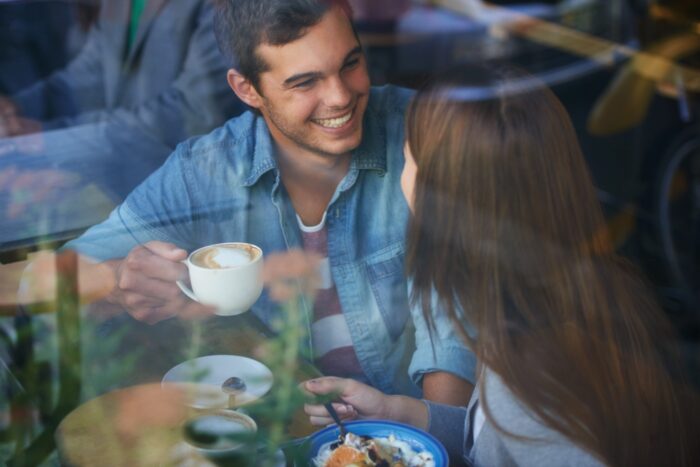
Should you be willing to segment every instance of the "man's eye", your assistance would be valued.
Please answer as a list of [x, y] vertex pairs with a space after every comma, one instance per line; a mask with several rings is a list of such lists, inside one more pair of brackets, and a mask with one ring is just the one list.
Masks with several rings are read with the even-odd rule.
[[294, 87], [297, 88], [308, 88], [312, 86], [315, 82], [315, 80], [313, 79], [310, 79], [306, 80], [296, 84]]
[[342, 67], [345, 69], [349, 69], [353, 68], [358, 65], [360, 60], [358, 59], [354, 59], [344, 63], [346, 64]]

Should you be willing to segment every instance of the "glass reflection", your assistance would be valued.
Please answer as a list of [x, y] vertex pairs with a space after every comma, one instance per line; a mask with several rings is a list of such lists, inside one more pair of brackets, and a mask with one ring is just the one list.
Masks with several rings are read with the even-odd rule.
[[[609, 423], [588, 439], [575, 425], [596, 426], [597, 410], [579, 410], [595, 382], [578, 380], [597, 371], [600, 381], [620, 383], [600, 390], [612, 401], [626, 394], [630, 405], [615, 404], [619, 414], [655, 390], [659, 424], [676, 416], [662, 407], [686, 384], [642, 381], [642, 372], [675, 382], [657, 363], [662, 342], [680, 350], [691, 383], [700, 381], [698, 269], [700, 265], [697, 99], [700, 13], [693, 1], [541, 1], [419, 0], [306, 2], [324, 19], [329, 3], [352, 15], [353, 30], [341, 14], [325, 36], [322, 22], [296, 16], [227, 18], [226, 1], [107, 0], [39, 1], [0, 0], [0, 88], [0, 462], [37, 463], [63, 455], [52, 440], [58, 423], [89, 400], [102, 411], [116, 392], [160, 381], [170, 368], [205, 354], [242, 354], [265, 364], [277, 374], [268, 405], [251, 407], [267, 455], [278, 455], [276, 443], [313, 432], [296, 384], [324, 373], [366, 382], [383, 391], [466, 406], [477, 374], [477, 361], [502, 375], [507, 386], [551, 427], [597, 459], [621, 459], [621, 449], [602, 447], [602, 439], [624, 429], [631, 440], [645, 424]], [[541, 167], [524, 157], [511, 164], [462, 171], [470, 155], [500, 147], [503, 159], [516, 152], [485, 128], [463, 141], [464, 151], [448, 150], [442, 130], [468, 135], [457, 116], [442, 121], [454, 102], [494, 102], [504, 91], [487, 83], [473, 84], [478, 74], [463, 67], [443, 105], [428, 111], [404, 134], [404, 108], [413, 90], [462, 63], [522, 69], [533, 79], [508, 79], [508, 92], [521, 93], [548, 86], [572, 120], [566, 131], [555, 131], [541, 98], [527, 106], [521, 129], [524, 136], [540, 139]], [[199, 247], [231, 241], [250, 242], [264, 249], [266, 289], [250, 313], [227, 318], [183, 295], [174, 282], [188, 276], [182, 261]], [[421, 260], [435, 255], [438, 271], [464, 281], [447, 300], [478, 301], [490, 315], [467, 309], [456, 317], [470, 319], [465, 346], [456, 327], [436, 326], [432, 342], [419, 308], [411, 306], [408, 282], [422, 276]], [[87, 424], [118, 420], [110, 430], [96, 431], [126, 450], [135, 444], [151, 406], [165, 426], [183, 415], [182, 404], [163, 395], [163, 414], [155, 391], [110, 407], [109, 418], [89, 413]], [[443, 161], [444, 178], [427, 179], [423, 149], [414, 152], [423, 201], [433, 199], [412, 221], [401, 193], [404, 137], [435, 146], [435, 168], [447, 153], [463, 158]], [[557, 352], [558, 344], [585, 346], [596, 332], [609, 353], [604, 365], [561, 377], [556, 365], [577, 360], [583, 352]], [[580, 397], [541, 400], [530, 384], [534, 367]], [[550, 145], [570, 149], [577, 138], [582, 152], [568, 162], [544, 151]], [[428, 254], [411, 249], [411, 240], [422, 219], [421, 229], [433, 243]], [[335, 143], [322, 132], [340, 134], [347, 118], [363, 134]], [[427, 307], [439, 314], [441, 302], [419, 279]], [[493, 288], [500, 280], [520, 286], [506, 299]], [[471, 238], [475, 243], [459, 262], [457, 245]], [[143, 445], [137, 456], [153, 460], [159, 449]], [[240, 51], [247, 42], [260, 53], [248, 61]], [[519, 207], [507, 216], [493, 207], [497, 202]], [[496, 263], [509, 272], [497, 280], [488, 275]], [[579, 313], [565, 314], [571, 302], [583, 303]], [[609, 311], [636, 308], [641, 318]], [[358, 408], [348, 404], [345, 417], [358, 416]], [[273, 10], [286, 2], [259, 0]], [[593, 316], [599, 325], [593, 332], [584, 318]], [[530, 357], [525, 365], [503, 360]], [[219, 23], [220, 53], [213, 20]], [[670, 327], [654, 304], [658, 300]]]

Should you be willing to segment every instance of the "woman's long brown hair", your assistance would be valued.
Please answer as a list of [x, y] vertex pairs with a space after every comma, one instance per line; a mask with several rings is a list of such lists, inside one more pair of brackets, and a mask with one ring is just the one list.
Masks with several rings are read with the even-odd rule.
[[[421, 304], [428, 323], [433, 323], [429, 294], [437, 292], [444, 311], [460, 330], [482, 364], [499, 375], [512, 392], [542, 421], [607, 464], [619, 466], [664, 465], [692, 465], [691, 450], [698, 442], [691, 426], [693, 408], [680, 393], [685, 388], [670, 326], [637, 271], [613, 252], [593, 184], [568, 115], [554, 94], [523, 73], [508, 69], [472, 66], [451, 72], [417, 93], [407, 115], [407, 141], [418, 166], [413, 215], [408, 232], [407, 270], [414, 282], [413, 301]], [[467, 323], [475, 329], [477, 337], [472, 339], [466, 334]], [[493, 422], [487, 399], [483, 401], [486, 416]]]

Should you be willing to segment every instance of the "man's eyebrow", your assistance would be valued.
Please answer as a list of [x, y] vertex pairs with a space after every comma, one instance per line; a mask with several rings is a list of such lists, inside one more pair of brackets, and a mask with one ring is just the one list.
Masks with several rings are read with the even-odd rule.
[[[310, 79], [322, 77], [322, 73], [317, 71], [313, 71], [311, 72], [306, 72], [293, 75], [285, 80], [282, 84], [286, 87], [290, 87], [295, 83], [300, 81], [304, 81]], [[348, 53], [344, 59], [344, 63], [348, 61], [352, 57], [362, 52], [362, 46], [357, 46]]]

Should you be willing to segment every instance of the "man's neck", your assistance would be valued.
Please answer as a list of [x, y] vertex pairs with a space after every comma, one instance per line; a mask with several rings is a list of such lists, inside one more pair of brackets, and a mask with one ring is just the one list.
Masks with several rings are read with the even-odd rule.
[[296, 212], [306, 225], [316, 225], [321, 222], [324, 213], [338, 185], [346, 175], [349, 169], [351, 157], [350, 153], [338, 156], [326, 156], [301, 149], [297, 150], [286, 150], [278, 146], [277, 159], [282, 181], [289, 195]]

